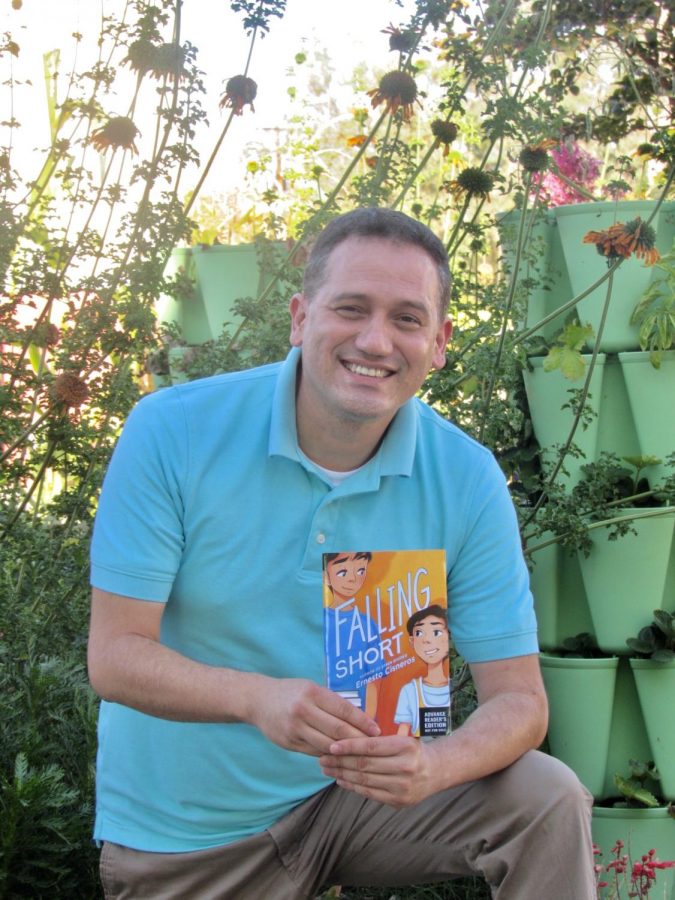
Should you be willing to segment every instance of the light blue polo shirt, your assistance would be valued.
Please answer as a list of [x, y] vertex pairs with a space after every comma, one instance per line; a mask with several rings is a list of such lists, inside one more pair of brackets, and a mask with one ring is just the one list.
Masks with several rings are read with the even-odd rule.
[[[301, 677], [325, 684], [322, 627], [322, 553], [354, 548], [372, 550], [445, 548], [448, 569], [449, 621], [456, 647], [470, 661], [484, 661], [537, 652], [536, 626], [512, 503], [502, 473], [489, 452], [415, 398], [398, 412], [374, 458], [334, 489], [298, 451], [295, 423], [295, 381], [300, 352], [294, 348], [284, 362], [171, 387], [145, 397], [131, 413], [109, 466], [98, 510], [91, 553], [91, 584], [106, 591], [166, 604], [160, 640], [196, 661], [280, 677]], [[315, 758], [281, 749], [247, 724], [197, 724], [166, 721], [105, 701], [100, 711], [95, 838], [149, 851], [187, 851], [225, 844], [261, 831], [328, 783]]]

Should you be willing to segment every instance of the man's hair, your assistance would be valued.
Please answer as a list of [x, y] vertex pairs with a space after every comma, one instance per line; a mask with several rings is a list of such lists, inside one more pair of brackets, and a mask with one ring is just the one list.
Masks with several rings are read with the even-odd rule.
[[447, 615], [446, 609], [437, 604], [431, 604], [431, 605], [411, 615], [407, 622], [406, 627], [408, 635], [412, 636], [414, 627], [421, 621], [431, 616], [441, 618], [448, 632]]
[[332, 251], [345, 240], [351, 237], [382, 238], [403, 244], [418, 246], [428, 254], [436, 266], [439, 290], [440, 319], [445, 316], [449, 302], [451, 279], [446, 249], [441, 241], [427, 226], [399, 211], [385, 208], [370, 207], [355, 209], [332, 220], [318, 236], [313, 244], [304, 274], [303, 292], [310, 301], [323, 284], [328, 259]]

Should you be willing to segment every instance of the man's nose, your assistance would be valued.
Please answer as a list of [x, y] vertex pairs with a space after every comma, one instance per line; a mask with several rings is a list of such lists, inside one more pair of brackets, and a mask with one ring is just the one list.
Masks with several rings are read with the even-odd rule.
[[384, 319], [374, 316], [370, 316], [363, 324], [356, 339], [355, 344], [357, 348], [365, 353], [376, 356], [385, 356], [391, 353], [392, 349], [392, 343], [389, 331], [389, 325]]

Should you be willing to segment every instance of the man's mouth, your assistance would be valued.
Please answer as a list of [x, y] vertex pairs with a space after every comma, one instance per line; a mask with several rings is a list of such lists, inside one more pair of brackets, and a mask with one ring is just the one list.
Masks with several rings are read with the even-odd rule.
[[344, 366], [352, 373], [358, 375], [376, 378], [384, 378], [394, 373], [385, 369], [365, 366], [360, 364], [344, 362]]

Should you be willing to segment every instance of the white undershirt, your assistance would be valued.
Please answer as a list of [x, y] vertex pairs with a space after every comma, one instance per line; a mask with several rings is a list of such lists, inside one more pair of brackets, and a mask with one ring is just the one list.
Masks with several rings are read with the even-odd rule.
[[337, 487], [349, 477], [359, 471], [364, 466], [360, 466], [352, 470], [344, 471], [331, 470], [320, 465], [310, 459], [298, 448], [299, 455], [323, 476], [330, 483], [332, 487]]

